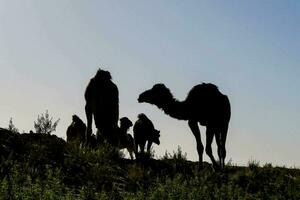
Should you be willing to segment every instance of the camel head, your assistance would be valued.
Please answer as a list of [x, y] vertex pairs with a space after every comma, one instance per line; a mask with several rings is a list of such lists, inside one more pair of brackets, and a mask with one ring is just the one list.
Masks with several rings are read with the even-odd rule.
[[127, 130], [132, 126], [133, 126], [133, 123], [130, 121], [132, 120], [130, 120], [126, 117], [122, 117], [120, 120], [120, 127], [122, 127]]
[[74, 114], [72, 117], [72, 120], [74, 123], [78, 123], [83, 121], [78, 117], [78, 116]]
[[72, 124], [76, 126], [86, 127], [85, 123], [76, 115], [74, 114], [72, 117]]
[[160, 139], [159, 141], [160, 135], [160, 131], [155, 129], [153, 131], [153, 135], [151, 139], [152, 139], [152, 141], [158, 145], [160, 144]]
[[165, 104], [173, 99], [173, 97], [170, 91], [164, 84], [160, 83], [161, 84], [155, 84], [151, 89], [147, 90], [139, 95], [138, 102], [140, 103], [144, 103], [142, 102], [153, 104], [158, 106], [159, 107], [163, 107]]
[[144, 121], [149, 120], [147, 116], [143, 113], [140, 113], [140, 115], [139, 113], [137, 117], [139, 117], [137, 118]]
[[111, 75], [109, 71], [101, 70], [103, 69], [98, 69], [98, 70], [94, 78], [97, 80], [111, 80], [112, 76], [111, 78]]

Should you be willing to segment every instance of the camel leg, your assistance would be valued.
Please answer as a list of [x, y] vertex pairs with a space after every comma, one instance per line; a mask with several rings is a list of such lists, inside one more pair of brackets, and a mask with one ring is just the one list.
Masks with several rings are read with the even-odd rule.
[[135, 152], [136, 158], [138, 154], [138, 148], [139, 144], [135, 142], [135, 148], [134, 146]]
[[222, 165], [222, 155], [221, 148], [222, 150], [221, 145], [221, 134], [222, 133], [218, 132], [217, 131], [216, 136], [217, 149], [219, 160], [219, 164], [221, 168], [223, 168]]
[[133, 150], [131, 150], [133, 153], [136, 160], [137, 158], [137, 150], [136, 145], [134, 139], [133, 141], [133, 145], [131, 149]]
[[226, 167], [225, 166], [226, 149], [225, 147], [227, 135], [228, 127], [228, 125], [225, 125], [222, 129], [220, 133], [220, 152], [221, 156], [220, 154], [221, 158], [220, 163], [222, 168]]
[[196, 139], [197, 146], [197, 150], [199, 158], [199, 168], [203, 168], [203, 152], [204, 148], [201, 140], [200, 132], [197, 122], [198, 121], [190, 120], [189, 119], [188, 124], [189, 126]]
[[147, 142], [141, 142], [140, 145], [140, 151], [143, 155], [144, 153], [145, 143]]
[[127, 149], [127, 150], [129, 153], [131, 160], [133, 160], [133, 153], [132, 149], [128, 148]]
[[86, 104], [85, 109], [87, 121], [87, 126], [85, 135], [86, 139], [87, 143], [89, 139], [89, 138], [92, 134], [92, 110], [90, 105], [88, 104]]
[[214, 129], [213, 129], [209, 127], [207, 127], [206, 132], [206, 146], [205, 150], [207, 155], [209, 156], [211, 160], [213, 165], [215, 168], [219, 166], [218, 165], [217, 162], [216, 162], [212, 152], [212, 147], [211, 147], [214, 135]]
[[152, 142], [148, 141], [147, 146], [147, 153], [150, 153], [151, 148], [152, 144]]

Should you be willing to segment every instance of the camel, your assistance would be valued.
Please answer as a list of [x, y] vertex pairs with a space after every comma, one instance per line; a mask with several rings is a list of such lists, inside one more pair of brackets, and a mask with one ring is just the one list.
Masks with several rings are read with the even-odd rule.
[[159, 145], [160, 143], [159, 136], [160, 138], [160, 131], [156, 130], [151, 120], [143, 113], [142, 113], [138, 115], [138, 120], [135, 122], [133, 130], [134, 132], [135, 148], [135, 152], [137, 155], [138, 151], [138, 146], [140, 147], [140, 151], [143, 155], [144, 153], [144, 148], [147, 141], [147, 153], [150, 153], [151, 146], [153, 142]]
[[95, 125], [98, 130], [102, 136], [110, 142], [114, 140], [118, 127], [119, 113], [119, 94], [117, 86], [112, 82], [112, 78], [109, 72], [99, 69], [94, 77], [90, 81], [86, 89], [85, 94], [85, 98], [86, 102], [85, 109], [87, 121], [87, 126], [86, 135], [87, 139], [91, 137], [92, 131], [92, 121], [94, 116]]
[[135, 145], [133, 137], [129, 134], [127, 133], [130, 127], [133, 126], [132, 122], [126, 117], [122, 117], [120, 120], [120, 126], [118, 130], [118, 145], [119, 149], [123, 149], [126, 148], [129, 153], [131, 159], [133, 160], [133, 153], [135, 149]]
[[72, 118], [72, 122], [68, 128], [67, 129], [66, 136], [67, 134], [67, 142], [74, 142], [79, 144], [80, 143], [84, 143], [85, 141], [85, 136], [86, 126], [84, 122], [76, 115], [73, 115]]
[[[198, 156], [199, 156], [199, 167], [203, 168], [203, 152], [204, 148], [201, 139], [198, 123], [203, 126], [206, 126], [206, 147], [205, 149], [206, 153], [210, 158], [215, 169], [219, 167], [224, 168], [225, 164], [226, 151], [225, 146], [227, 134], [231, 113], [230, 103], [228, 97], [220, 92], [215, 84], [208, 83], [204, 83], [194, 86], [190, 91], [184, 101], [179, 101], [175, 99], [169, 89], [164, 84], [160, 83], [161, 84], [156, 84], [150, 89], [139, 95], [138, 102], [142, 103], [143, 102], [155, 105], [171, 117], [181, 120], [187, 120], [191, 130], [196, 139]], [[215, 160], [213, 155], [211, 145], [215, 135], [218, 149], [219, 165]]]

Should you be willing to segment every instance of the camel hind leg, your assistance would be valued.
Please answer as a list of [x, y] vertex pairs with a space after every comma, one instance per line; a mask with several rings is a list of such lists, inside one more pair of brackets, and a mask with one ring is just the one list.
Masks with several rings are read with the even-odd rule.
[[197, 150], [199, 158], [199, 168], [203, 168], [203, 152], [204, 148], [202, 143], [200, 134], [200, 130], [198, 126], [198, 122], [193, 120], [189, 120], [188, 123], [189, 126], [196, 139], [197, 146]]
[[219, 131], [221, 132], [217, 132], [216, 137], [217, 146], [218, 150], [218, 154], [221, 168], [223, 169], [225, 166], [226, 150], [225, 146], [226, 142], [228, 127], [228, 125], [226, 125]]
[[206, 146], [205, 150], [207, 155], [208, 155], [211, 160], [214, 167], [215, 168], [219, 167], [218, 166], [217, 162], [216, 162], [212, 152], [212, 147], [211, 147], [213, 140], [215, 132], [215, 130], [213, 128], [209, 127], [207, 127], [206, 132]]

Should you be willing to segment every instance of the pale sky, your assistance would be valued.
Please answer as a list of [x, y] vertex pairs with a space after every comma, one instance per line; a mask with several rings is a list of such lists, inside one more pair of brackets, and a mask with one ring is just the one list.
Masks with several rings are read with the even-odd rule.
[[[233, 164], [246, 165], [249, 160], [256, 160], [263, 164], [269, 162], [281, 166], [300, 167], [299, 149], [300, 145], [300, 136], [299, 132], [300, 118], [300, 1], [253, 0], [245, 1], [139, 1], [99, 1], [53, 0], [49, 1], [29, 0], [0, 0], [0, 89], [1, 93], [0, 108], [0, 127], [7, 127], [10, 117], [20, 131], [34, 130], [33, 123], [39, 114], [48, 110], [52, 117], [61, 119], [55, 134], [64, 138], [67, 127], [71, 122], [71, 116], [76, 113], [85, 121], [83, 94], [86, 86], [99, 67], [111, 72], [114, 81], [119, 88], [120, 108], [120, 117], [127, 116], [134, 122], [138, 114], [143, 112], [152, 120], [156, 128], [161, 130], [161, 146], [153, 146], [157, 156], [162, 156], [166, 150], [171, 153], [179, 144], [190, 160], [197, 160], [197, 156], [195, 140], [185, 121], [179, 121], [168, 116], [154, 106], [137, 102], [138, 94], [160, 82], [165, 83], [179, 100], [183, 100], [193, 86], [202, 82], [210, 82], [218, 85], [221, 92], [228, 95], [232, 108], [232, 114], [227, 142], [227, 160], [232, 159]], [[205, 128], [201, 127], [202, 139], [205, 144]], [[205, 160], [210, 161], [205, 154]]]

